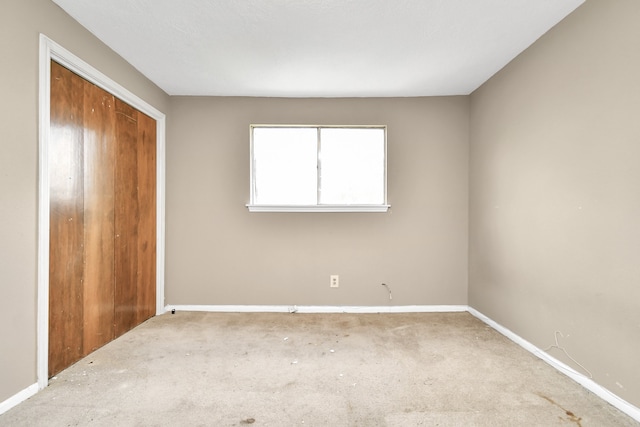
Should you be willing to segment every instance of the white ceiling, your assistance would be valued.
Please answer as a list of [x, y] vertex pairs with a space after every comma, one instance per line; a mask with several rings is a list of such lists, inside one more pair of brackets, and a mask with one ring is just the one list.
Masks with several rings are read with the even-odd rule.
[[52, 0], [74, 18], [170, 95], [313, 97], [361, 97], [463, 95], [469, 94], [581, 4], [584, 0], [109, 0]]

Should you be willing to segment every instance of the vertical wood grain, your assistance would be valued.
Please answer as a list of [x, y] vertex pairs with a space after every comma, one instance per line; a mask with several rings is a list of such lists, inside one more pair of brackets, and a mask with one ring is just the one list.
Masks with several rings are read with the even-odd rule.
[[139, 214], [138, 229], [138, 245], [137, 310], [137, 325], [155, 315], [156, 297], [156, 168], [156, 121], [142, 113], [138, 112], [137, 156], [138, 154], [137, 169]]
[[51, 376], [78, 360], [82, 357], [83, 323], [83, 135], [83, 84], [74, 74], [52, 61], [51, 67], [50, 152], [49, 158], [50, 182], [50, 249], [49, 290], [49, 375]]
[[52, 61], [51, 93], [50, 172], [50, 262], [49, 375], [53, 376], [94, 350], [126, 332], [155, 314], [156, 252], [156, 122], [115, 97]]
[[137, 316], [138, 249], [138, 225], [140, 217], [138, 198], [138, 153], [137, 139], [138, 135], [137, 120], [138, 112], [130, 106], [116, 98], [116, 127], [117, 139], [116, 148], [115, 175], [116, 182], [115, 187], [115, 331], [116, 337], [136, 326]]
[[114, 170], [115, 148], [115, 98], [102, 89], [84, 80], [84, 252], [85, 258], [84, 281], [84, 330], [83, 353], [86, 355], [110, 341], [114, 338]]

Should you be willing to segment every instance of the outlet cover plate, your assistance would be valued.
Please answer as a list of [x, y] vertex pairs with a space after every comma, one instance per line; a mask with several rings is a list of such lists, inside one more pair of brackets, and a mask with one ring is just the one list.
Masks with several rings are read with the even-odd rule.
[[338, 288], [339, 286], [339, 275], [330, 275], [330, 287], [334, 288]]

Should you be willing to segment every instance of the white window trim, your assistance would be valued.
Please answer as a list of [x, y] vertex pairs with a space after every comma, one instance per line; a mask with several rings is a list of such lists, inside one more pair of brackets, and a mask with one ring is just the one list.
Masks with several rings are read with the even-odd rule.
[[263, 124], [250, 124], [250, 131], [251, 138], [250, 145], [250, 200], [254, 200], [254, 183], [253, 156], [253, 128], [259, 127], [306, 128], [312, 127], [321, 128], [369, 128], [384, 129], [385, 138], [384, 149], [384, 204], [359, 205], [355, 204], [349, 205], [333, 205], [325, 204], [303, 205], [289, 205], [283, 204], [265, 205], [249, 203], [245, 205], [250, 212], [297, 212], [299, 213], [312, 212], [387, 212], [391, 206], [387, 202], [387, 129], [386, 125], [285, 125]]
[[248, 204], [246, 205], [250, 212], [387, 212], [391, 206], [387, 204], [379, 205], [258, 205]]

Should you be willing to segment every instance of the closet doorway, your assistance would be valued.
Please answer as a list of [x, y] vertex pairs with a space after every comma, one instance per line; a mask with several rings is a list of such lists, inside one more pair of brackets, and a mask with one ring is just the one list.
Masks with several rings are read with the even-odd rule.
[[88, 354], [156, 314], [156, 223], [157, 219], [156, 156], [156, 121], [54, 61], [51, 61], [50, 95], [49, 172], [49, 302], [48, 377], [54, 375]]

